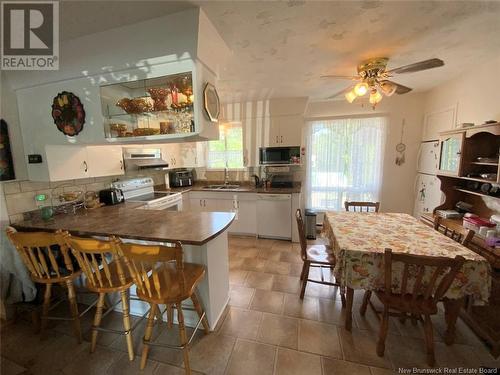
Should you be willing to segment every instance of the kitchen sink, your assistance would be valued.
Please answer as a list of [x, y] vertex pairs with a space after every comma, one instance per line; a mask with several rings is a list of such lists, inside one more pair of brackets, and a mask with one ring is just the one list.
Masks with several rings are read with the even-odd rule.
[[235, 185], [226, 184], [222, 185], [208, 185], [203, 187], [203, 189], [208, 190], [232, 190], [239, 189], [240, 187], [240, 185]]

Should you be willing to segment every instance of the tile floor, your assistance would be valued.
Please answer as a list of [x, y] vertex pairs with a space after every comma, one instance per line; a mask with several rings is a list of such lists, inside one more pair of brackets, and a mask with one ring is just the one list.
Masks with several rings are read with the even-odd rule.
[[[288, 242], [239, 237], [230, 237], [230, 307], [224, 320], [216, 332], [206, 336], [198, 332], [190, 352], [193, 374], [317, 375], [343, 374], [384, 375], [396, 372], [399, 367], [426, 367], [423, 336], [420, 326], [415, 327], [410, 323], [402, 324], [396, 319], [391, 321], [385, 356], [381, 358], [376, 355], [375, 349], [378, 330], [378, 320], [370, 309], [364, 318], [358, 314], [362, 293], [355, 293], [353, 331], [348, 332], [343, 329], [344, 316], [338, 292], [332, 287], [309, 283], [303, 301], [298, 297], [301, 262], [298, 245]], [[71, 335], [71, 327], [67, 322], [52, 323], [45, 340], [41, 341], [27, 321], [4, 325], [1, 330], [1, 375], [22, 374], [76, 375], [103, 374], [183, 374], [182, 356], [178, 351], [152, 346], [146, 369], [141, 372], [139, 368], [139, 358], [129, 362], [123, 337], [112, 334], [100, 334], [96, 353], [89, 354], [89, 332], [92, 316], [87, 313], [82, 322], [85, 341], [79, 346]], [[445, 328], [443, 315], [439, 314], [434, 318], [437, 365], [445, 367], [500, 367], [500, 361], [492, 358], [486, 348], [462, 322], [458, 322], [456, 345], [448, 347], [443, 342], [442, 335]], [[177, 329], [167, 330], [165, 325], [155, 327], [156, 342], [175, 343], [178, 338]], [[102, 324], [109, 327], [120, 327], [121, 315], [112, 313]], [[140, 354], [144, 323], [140, 324], [134, 335], [136, 352]], [[320, 277], [315, 270], [310, 274]]]

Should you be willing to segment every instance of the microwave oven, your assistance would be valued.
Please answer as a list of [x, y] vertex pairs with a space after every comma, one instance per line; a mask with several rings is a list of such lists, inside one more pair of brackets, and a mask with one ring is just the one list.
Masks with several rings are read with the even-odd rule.
[[259, 148], [259, 164], [263, 165], [282, 164], [300, 164], [300, 146], [292, 146], [290, 147], [273, 147]]

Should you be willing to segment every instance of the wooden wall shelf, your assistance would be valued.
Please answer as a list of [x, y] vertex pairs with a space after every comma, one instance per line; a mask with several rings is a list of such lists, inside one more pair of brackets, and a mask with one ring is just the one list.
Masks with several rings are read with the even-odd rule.
[[457, 188], [456, 186], [455, 190], [469, 194], [470, 194], [483, 197], [487, 197], [495, 199], [500, 200], [500, 197], [497, 197], [479, 192], [462, 188]]

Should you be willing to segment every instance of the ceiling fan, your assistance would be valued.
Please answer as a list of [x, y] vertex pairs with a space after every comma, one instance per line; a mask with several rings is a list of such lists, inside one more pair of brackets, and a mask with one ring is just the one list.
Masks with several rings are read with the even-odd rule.
[[360, 82], [332, 95], [328, 99], [344, 94], [347, 101], [351, 103], [357, 98], [369, 93], [369, 101], [374, 108], [383, 98], [382, 94], [389, 97], [395, 93], [401, 95], [409, 92], [413, 89], [389, 80], [395, 74], [411, 73], [443, 66], [444, 62], [437, 58], [426, 60], [400, 67], [388, 70], [386, 69], [389, 59], [385, 57], [378, 57], [363, 61], [358, 65], [357, 70], [358, 74], [354, 76], [322, 75], [321, 78], [347, 79]]

